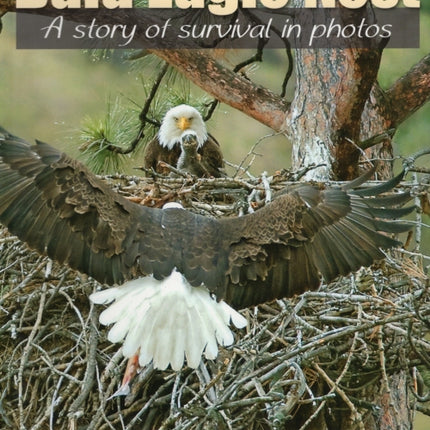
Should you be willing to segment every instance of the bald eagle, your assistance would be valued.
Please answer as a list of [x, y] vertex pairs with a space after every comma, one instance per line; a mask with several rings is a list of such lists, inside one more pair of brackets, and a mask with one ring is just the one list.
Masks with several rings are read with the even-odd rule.
[[403, 172], [388, 183], [361, 190], [354, 189], [369, 178], [373, 171], [342, 187], [331, 187], [297, 184], [254, 213], [239, 217], [216, 219], [195, 214], [173, 203], [162, 209], [151, 208], [136, 204], [119, 195], [77, 161], [38, 140], [34, 146], [0, 128], [0, 221], [14, 234], [40, 253], [89, 275], [110, 288], [96, 292], [90, 298], [95, 303], [104, 304], [113, 303], [100, 314], [100, 323], [112, 326], [108, 335], [110, 342], [123, 342], [123, 354], [128, 358], [139, 352], [139, 365], [144, 366], [152, 361], [155, 368], [164, 369], [170, 365], [175, 370], [180, 369], [186, 361], [191, 368], [197, 367], [203, 355], [211, 359], [217, 356], [218, 344], [226, 346], [234, 343], [230, 323], [239, 328], [246, 326], [246, 319], [235, 310], [319, 288], [322, 277], [328, 282], [384, 257], [383, 251], [399, 244], [385, 233], [410, 230], [410, 225], [391, 221], [409, 212], [413, 208], [394, 208], [410, 199], [408, 192], [386, 197], [378, 195], [396, 186], [403, 176]]
[[157, 136], [147, 144], [144, 154], [144, 164], [147, 169], [152, 169], [159, 173], [168, 174], [169, 170], [158, 163], [161, 161], [176, 167], [181, 153], [181, 141], [184, 132], [193, 132], [196, 137], [198, 145], [197, 151], [201, 158], [209, 175], [215, 177], [219, 177], [223, 175], [223, 156], [218, 142], [211, 136], [207, 132], [205, 124], [201, 115], [195, 108], [185, 104], [181, 104], [169, 110], [165, 115], [163, 119]]

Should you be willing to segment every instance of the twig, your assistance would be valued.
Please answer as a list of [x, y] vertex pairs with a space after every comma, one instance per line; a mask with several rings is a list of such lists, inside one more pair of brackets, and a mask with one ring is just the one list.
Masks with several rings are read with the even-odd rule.
[[[337, 393], [347, 405], [350, 408], [354, 422], [357, 423], [360, 430], [364, 430], [365, 429], [362, 417], [363, 416], [359, 413], [354, 405], [343, 390], [337, 385], [337, 381], [335, 382], [331, 380], [331, 379], [316, 362], [314, 366], [331, 388], [332, 389], [337, 392]], [[305, 427], [303, 427], [299, 430], [301, 430]]]
[[28, 338], [25, 346], [23, 352], [18, 373], [18, 395], [19, 417], [19, 421], [20, 429], [25, 429], [26, 427], [24, 423], [24, 400], [23, 377], [24, 369], [29, 359], [29, 355], [31, 350], [33, 346], [33, 341], [40, 326], [44, 309], [47, 288], [45, 282], [42, 287], [42, 293], [39, 304], [39, 308], [37, 314], [36, 320], [32, 330]]
[[167, 62], [161, 69], [156, 79], [153, 84], [150, 92], [139, 116], [141, 124], [137, 134], [134, 140], [130, 144], [127, 148], [124, 148], [110, 143], [106, 145], [106, 149], [116, 153], [124, 154], [128, 154], [134, 151], [137, 145], [144, 136], [144, 130], [146, 123], [148, 120], [147, 116], [150, 106], [161, 83], [161, 82], [167, 71], [169, 66]]
[[[236, 171], [233, 175], [233, 178], [236, 178], [240, 171], [242, 170], [246, 172], [248, 171], [252, 164], [255, 158], [258, 154], [255, 153], [256, 148], [259, 146], [262, 141], [268, 138], [276, 136], [283, 133], [279, 132], [278, 133], [274, 133], [260, 137], [253, 145], [246, 155], [239, 164], [239, 165]], [[248, 158], [252, 158], [245, 169], [243, 166]]]
[[91, 322], [89, 326], [90, 331], [88, 344], [88, 358], [87, 367], [82, 386], [80, 395], [74, 401], [70, 408], [69, 417], [71, 425], [77, 418], [79, 418], [84, 411], [80, 410], [81, 406], [86, 400], [90, 392], [94, 382], [96, 363], [97, 346], [98, 346], [97, 320], [98, 314], [92, 304], [91, 307], [89, 318]]
[[[244, 430], [269, 429], [285, 418], [298, 428], [296, 410], [309, 403], [313, 409], [305, 418], [311, 421], [330, 406], [337, 408], [345, 405], [339, 389], [355, 407], [373, 412], [376, 406], [358, 399], [360, 393], [379, 382], [383, 373], [388, 381], [397, 372], [424, 364], [430, 348], [426, 335], [430, 329], [430, 284], [421, 264], [428, 257], [419, 252], [400, 249], [388, 254], [385, 263], [365, 272], [374, 289], [359, 289], [350, 287], [361, 282], [353, 275], [292, 299], [283, 299], [244, 311], [250, 323], [247, 334], [241, 332], [233, 348], [222, 349], [221, 357], [214, 362], [206, 361], [204, 374], [185, 367], [179, 374], [170, 370], [156, 372], [150, 365], [137, 375], [126, 398], [107, 400], [119, 384], [125, 362], [119, 347], [106, 341], [106, 328], [96, 331], [86, 295], [95, 283], [53, 263], [46, 281], [47, 258], [36, 256], [0, 229], [0, 268], [0, 283], [9, 289], [2, 291], [0, 315], [0, 340], [6, 352], [0, 356], [0, 386], [5, 387], [0, 418], [22, 428], [38, 428], [67, 429], [69, 424], [94, 430], [170, 428], [180, 429], [217, 428]], [[116, 188], [125, 196], [143, 196], [156, 186], [159, 199], [174, 195], [190, 210], [210, 216], [233, 216], [252, 192], [258, 205], [263, 205], [268, 193], [280, 190], [290, 183], [291, 173], [255, 177], [190, 180], [185, 183], [183, 178], [142, 178], [111, 175], [110, 181], [117, 181]], [[313, 368], [316, 362], [334, 384], [323, 392], [316, 388], [326, 384], [323, 375]], [[73, 420], [69, 416], [86, 387], [92, 385]], [[418, 182], [404, 181], [399, 187], [407, 190], [416, 189]], [[89, 365], [95, 349], [97, 353], [95, 366]], [[37, 320], [44, 302], [42, 320]], [[89, 340], [97, 334], [98, 342]], [[417, 265], [410, 259], [416, 257]]]

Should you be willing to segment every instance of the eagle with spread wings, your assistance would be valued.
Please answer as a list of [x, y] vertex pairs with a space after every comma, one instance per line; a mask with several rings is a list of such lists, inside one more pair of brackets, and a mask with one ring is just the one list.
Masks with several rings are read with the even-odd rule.
[[155, 368], [164, 369], [169, 365], [176, 370], [181, 368], [186, 360], [188, 367], [198, 367], [202, 355], [213, 360], [218, 352], [218, 344], [226, 346], [234, 343], [230, 323], [239, 328], [246, 326], [246, 319], [233, 308], [239, 309], [317, 289], [323, 277], [328, 282], [384, 257], [383, 250], [399, 245], [389, 234], [411, 229], [409, 224], [395, 221], [412, 209], [400, 207], [411, 198], [408, 192], [381, 196], [399, 183], [404, 173], [381, 185], [355, 189], [371, 177], [372, 171], [341, 187], [303, 184], [297, 184], [281, 193], [270, 203], [253, 213], [238, 217], [216, 219], [192, 213], [175, 203], [161, 209], [146, 207], [132, 202], [118, 194], [80, 163], [40, 140], [34, 146], [0, 128], [0, 222], [32, 248], [60, 263], [87, 274], [110, 288], [93, 293], [90, 298], [93, 302], [102, 304], [113, 303], [99, 315], [101, 324], [113, 325], [108, 335], [110, 342], [123, 342], [123, 354], [129, 358], [138, 353], [140, 366], [153, 362]]
[[203, 176], [207, 176], [220, 177], [224, 175], [223, 169], [224, 165], [223, 156], [218, 142], [208, 133], [201, 114], [193, 107], [185, 104], [181, 104], [168, 110], [163, 119], [158, 134], [146, 145], [144, 153], [144, 166], [148, 169], [162, 174], [166, 174], [170, 173], [169, 169], [160, 162], [166, 163], [172, 166], [176, 167], [182, 151], [181, 148], [182, 137], [186, 134], [193, 133], [197, 141], [197, 150], [200, 160], [200, 164], [204, 167]]

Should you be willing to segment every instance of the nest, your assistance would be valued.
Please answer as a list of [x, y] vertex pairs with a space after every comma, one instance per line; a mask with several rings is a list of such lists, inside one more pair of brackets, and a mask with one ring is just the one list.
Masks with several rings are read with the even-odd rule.
[[[222, 349], [216, 361], [203, 360], [197, 370], [186, 368], [179, 372], [153, 370], [151, 366], [144, 369], [134, 378], [129, 395], [112, 397], [120, 385], [126, 364], [119, 345], [114, 345], [106, 340], [107, 329], [98, 324], [99, 307], [90, 306], [88, 295], [99, 287], [95, 281], [36, 254], [3, 229], [0, 233], [0, 331], [2, 350], [0, 357], [0, 428], [22, 429], [250, 429], [315, 428], [322, 414], [336, 422], [338, 413], [345, 413], [363, 429], [363, 416], [375, 406], [363, 400], [375, 384], [379, 393], [389, 393], [393, 377], [400, 374], [405, 376], [415, 395], [424, 401], [426, 389], [419, 376], [429, 365], [430, 342], [426, 340], [430, 325], [430, 284], [423, 270], [423, 257], [417, 252], [393, 251], [384, 262], [311, 292], [289, 299], [280, 300], [241, 311], [249, 321], [248, 329], [236, 331], [236, 342], [233, 347]], [[264, 176], [250, 180], [171, 178], [138, 178], [119, 176], [106, 178], [120, 193], [143, 204], [159, 206], [170, 200], [180, 200], [188, 209], [211, 216], [230, 216], [256, 209], [270, 199], [272, 193], [285, 186], [286, 174], [268, 178]]]

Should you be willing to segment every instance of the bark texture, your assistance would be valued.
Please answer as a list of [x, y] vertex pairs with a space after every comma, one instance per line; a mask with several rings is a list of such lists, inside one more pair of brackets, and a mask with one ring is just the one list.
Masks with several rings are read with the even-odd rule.
[[283, 129], [285, 122], [285, 116], [290, 104], [269, 90], [253, 83], [244, 77], [224, 67], [205, 51], [183, 50], [158, 50], [152, 52], [169, 63], [174, 64], [176, 68], [188, 78], [220, 101], [240, 110], [246, 109], [246, 113], [253, 118], [277, 131]]
[[358, 161], [360, 153], [357, 143], [360, 135], [361, 114], [376, 76], [381, 54], [377, 51], [351, 49], [345, 50], [297, 50], [296, 57], [297, 85], [295, 95], [287, 120], [286, 134], [293, 142], [293, 168], [298, 169], [314, 164], [323, 164], [325, 166], [309, 171], [306, 179], [323, 180], [333, 178], [345, 180], [355, 178], [358, 173]]

